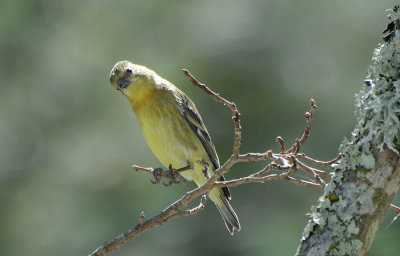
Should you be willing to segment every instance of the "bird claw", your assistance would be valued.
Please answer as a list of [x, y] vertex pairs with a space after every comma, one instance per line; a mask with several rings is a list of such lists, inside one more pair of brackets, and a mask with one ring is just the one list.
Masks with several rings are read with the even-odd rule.
[[163, 169], [161, 168], [155, 168], [153, 171], [153, 175], [155, 179], [154, 181], [150, 179], [150, 180], [152, 184], [156, 184], [160, 183], [163, 176]]
[[163, 185], [169, 187], [167, 186], [172, 186], [170, 185], [178, 183], [180, 182], [174, 179], [170, 179], [170, 181], [168, 182], [163, 182]]
[[[188, 165], [186, 166], [178, 169], [174, 169], [171, 164], [169, 165], [168, 170], [169, 171], [165, 171], [161, 168], [157, 168], [152, 171], [155, 180], [150, 179], [151, 184], [157, 184], [161, 183], [165, 186], [170, 186], [173, 184], [180, 183], [179, 178], [179, 173], [182, 171], [188, 170], [192, 168], [191, 164], [187, 161]], [[170, 179], [169, 180], [168, 182], [161, 182], [162, 178]]]

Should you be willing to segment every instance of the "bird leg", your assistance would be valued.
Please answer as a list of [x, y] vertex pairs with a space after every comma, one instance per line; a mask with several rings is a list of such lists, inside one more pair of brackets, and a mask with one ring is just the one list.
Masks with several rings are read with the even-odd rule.
[[203, 166], [205, 168], [203, 169], [202, 170], [204, 175], [208, 180], [210, 177], [209, 169], [209, 165], [203, 158], [201, 161], [197, 161], [195, 162]]

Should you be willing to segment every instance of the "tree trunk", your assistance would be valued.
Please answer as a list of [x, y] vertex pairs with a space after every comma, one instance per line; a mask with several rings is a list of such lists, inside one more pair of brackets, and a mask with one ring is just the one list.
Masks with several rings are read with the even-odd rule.
[[340, 151], [343, 156], [339, 164], [334, 166], [335, 170], [331, 181], [327, 186], [317, 206], [312, 207], [308, 223], [303, 232], [296, 255], [366, 255], [372, 243], [383, 218], [400, 184], [400, 164], [399, 160], [400, 138], [400, 26], [399, 7], [395, 6], [388, 14], [389, 23], [383, 37], [384, 43], [378, 46], [373, 55], [372, 64], [369, 69], [367, 78], [362, 89], [356, 96], [356, 115], [358, 123], [353, 132], [350, 140], [345, 140], [340, 147]]

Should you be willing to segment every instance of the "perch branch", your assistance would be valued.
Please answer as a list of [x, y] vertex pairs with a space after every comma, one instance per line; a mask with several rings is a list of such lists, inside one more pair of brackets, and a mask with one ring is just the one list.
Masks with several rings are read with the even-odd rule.
[[[229, 107], [233, 114], [232, 119], [234, 123], [234, 143], [232, 156], [219, 168], [214, 172], [205, 184], [184, 194], [181, 198], [170, 205], [159, 214], [147, 220], [143, 212], [139, 215], [139, 222], [132, 228], [116, 237], [114, 240], [105, 243], [94, 251], [91, 255], [96, 256], [105, 255], [121, 247], [129, 241], [134, 239], [145, 232], [162, 224], [178, 216], [186, 216], [195, 214], [201, 211], [204, 207], [208, 192], [215, 187], [235, 186], [248, 183], [262, 183], [274, 180], [285, 180], [298, 185], [321, 189], [325, 187], [325, 183], [322, 179], [330, 179], [329, 174], [315, 168], [309, 167], [298, 160], [303, 159], [317, 165], [327, 166], [336, 162], [341, 158], [338, 157], [333, 160], [326, 162], [315, 160], [299, 152], [302, 146], [309, 137], [313, 116], [316, 106], [313, 99], [310, 100], [311, 110], [306, 113], [306, 127], [300, 139], [296, 139], [294, 144], [290, 149], [286, 150], [285, 143], [281, 137], [276, 138], [281, 148], [280, 153], [276, 154], [269, 150], [263, 153], [252, 153], [240, 154], [241, 136], [240, 114], [235, 104], [223, 98], [193, 77], [188, 70], [183, 70], [184, 74], [188, 77], [193, 84], [201, 89], [215, 100]], [[162, 185], [169, 186], [180, 181], [189, 189], [187, 182], [178, 172], [191, 168], [190, 165], [181, 169], [173, 169], [172, 166], [167, 170], [148, 168], [133, 165], [133, 169], [137, 171], [143, 171], [151, 174], [156, 179], [150, 181], [155, 184], [161, 182], [163, 178], [169, 180], [168, 182], [162, 182]], [[220, 182], [219, 178], [226, 173], [236, 164], [240, 162], [255, 162], [258, 161], [271, 161], [262, 169], [246, 177]], [[312, 182], [296, 178], [290, 175], [300, 169], [311, 175], [315, 182]], [[188, 203], [201, 196], [200, 203], [195, 207], [191, 209], [184, 209]], [[265, 175], [274, 170], [282, 172]], [[208, 176], [207, 166], [205, 168]]]

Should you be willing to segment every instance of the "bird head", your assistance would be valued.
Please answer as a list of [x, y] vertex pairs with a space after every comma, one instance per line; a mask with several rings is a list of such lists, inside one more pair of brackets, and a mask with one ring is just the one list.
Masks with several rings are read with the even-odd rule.
[[125, 60], [126, 61], [121, 61], [115, 64], [110, 73], [109, 79], [112, 86], [123, 93], [129, 100], [132, 104], [134, 106], [146, 99], [151, 93], [156, 86], [156, 80], [158, 80], [158, 75], [153, 71], [144, 66], [138, 65]]
[[150, 79], [149, 78], [154, 72], [147, 68], [143, 66], [134, 64], [130, 62], [125, 60], [126, 61], [121, 61], [115, 64], [110, 73], [109, 79], [112, 86], [119, 90], [123, 92], [127, 91], [129, 87], [136, 84], [142, 81]]

